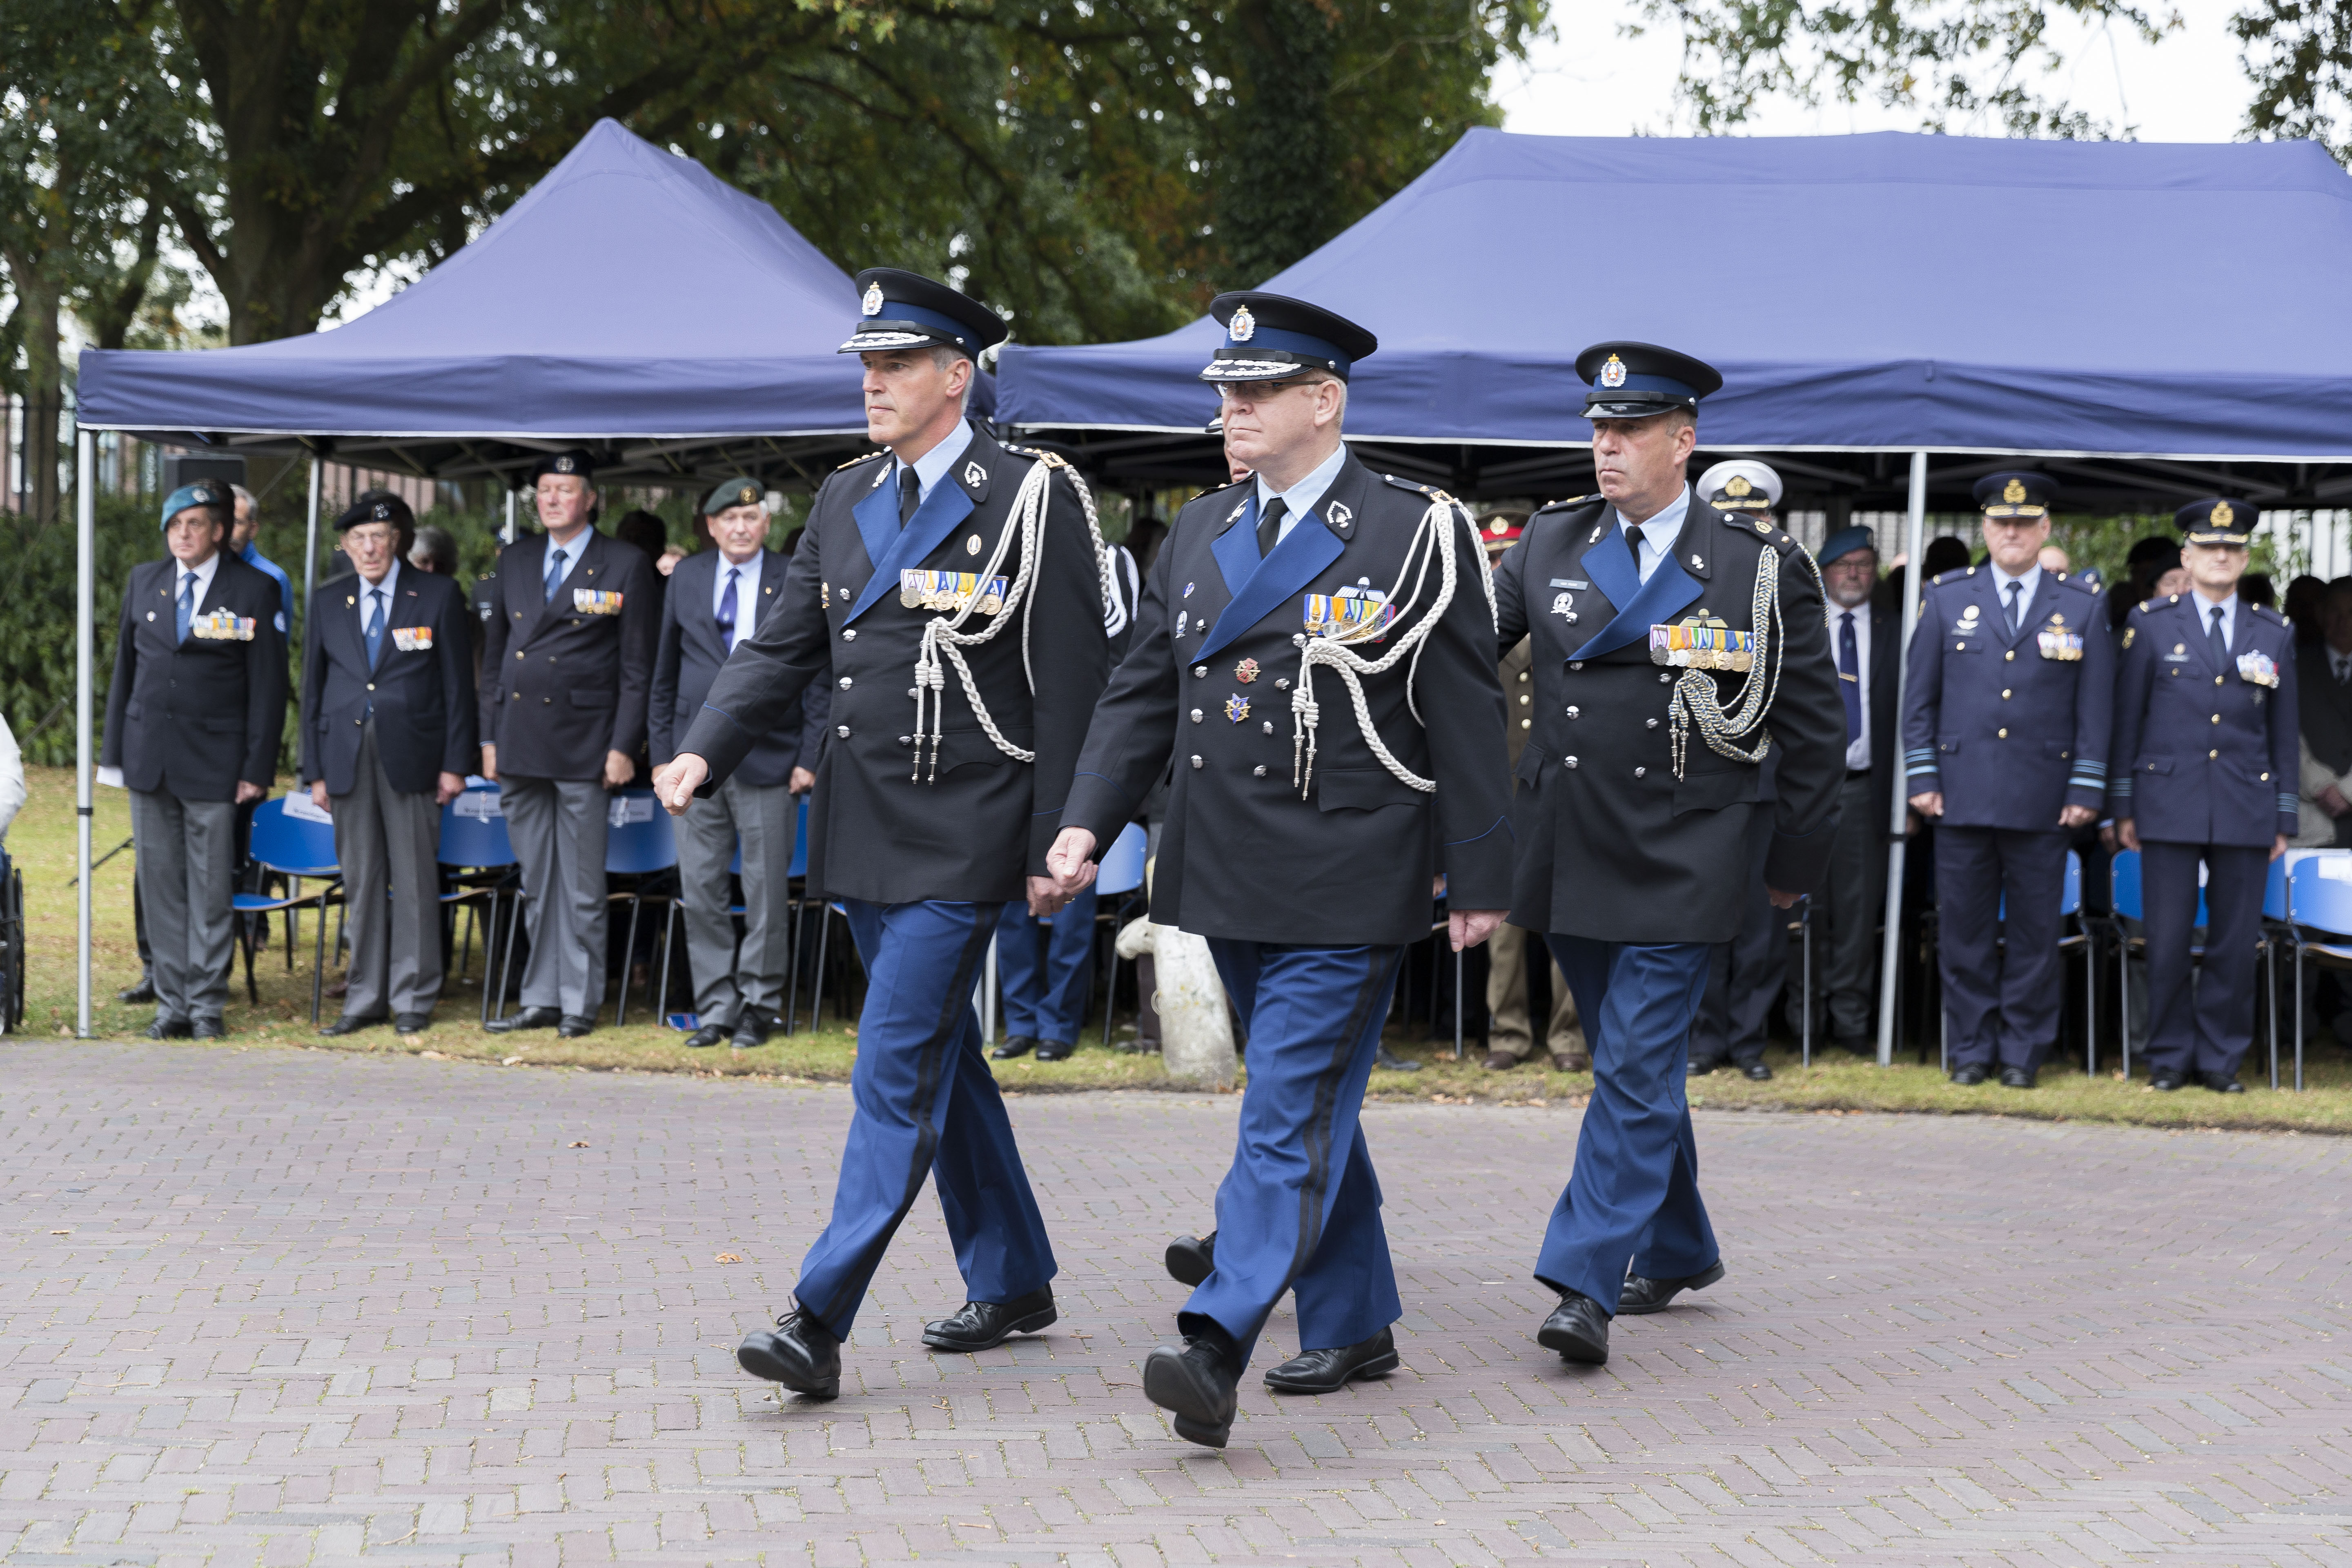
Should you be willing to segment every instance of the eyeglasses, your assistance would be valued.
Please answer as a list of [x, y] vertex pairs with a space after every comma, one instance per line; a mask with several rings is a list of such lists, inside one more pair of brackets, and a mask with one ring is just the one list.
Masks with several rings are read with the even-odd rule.
[[1219, 405], [1221, 409], [1233, 406], [1252, 406], [1269, 401], [1285, 393], [1297, 388], [1312, 388], [1318, 382], [1303, 379], [1292, 379], [1276, 382], [1248, 382], [1225, 384], [1219, 389]]

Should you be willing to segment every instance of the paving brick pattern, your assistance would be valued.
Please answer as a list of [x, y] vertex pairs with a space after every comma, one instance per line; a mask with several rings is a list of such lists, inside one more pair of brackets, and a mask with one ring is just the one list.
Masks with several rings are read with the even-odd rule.
[[[1164, 1237], [1202, 1220], [1231, 1139], [1236, 1101], [1162, 1095], [1027, 1097], [1014, 1110], [1062, 1261], [1057, 1328], [982, 1356], [932, 1357], [919, 1330], [961, 1299], [934, 1203], [919, 1205], [879, 1277], [836, 1404], [784, 1403], [733, 1366], [732, 1342], [784, 1301], [803, 1245], [823, 1215], [849, 1100], [838, 1089], [473, 1067], [403, 1058], [49, 1043], [9, 1047], [0, 1156], [10, 1230], [0, 1321], [0, 1560], [35, 1563], [859, 1563], [921, 1558], [1133, 1567], [1160, 1563], [2342, 1563], [2352, 1559], [2352, 1312], [2345, 1237], [2352, 1142], [1961, 1120], [1706, 1115], [1699, 1138], [1731, 1278], [1685, 1309], [1619, 1324], [1608, 1368], [1569, 1371], [1529, 1339], [1548, 1300], [1526, 1272], [1578, 1125], [1573, 1110], [1376, 1106], [1367, 1113], [1406, 1301], [1402, 1373], [1333, 1397], [1276, 1399], [1253, 1382], [1223, 1455], [1176, 1442], [1137, 1389], [1137, 1360], [1170, 1331], [1181, 1292], [1158, 1268]], [[1259, 1363], [1294, 1343], [1286, 1311]]]

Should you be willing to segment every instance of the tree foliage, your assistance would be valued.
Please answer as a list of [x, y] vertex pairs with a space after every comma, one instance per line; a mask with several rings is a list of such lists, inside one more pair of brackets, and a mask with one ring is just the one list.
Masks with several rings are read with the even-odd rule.
[[2327, 145], [2338, 161], [2352, 163], [2352, 10], [2332, 0], [2257, 0], [2232, 18], [2232, 31], [2245, 47], [2244, 62], [2256, 88], [2247, 120], [2248, 131], [2263, 138], [2314, 138]]

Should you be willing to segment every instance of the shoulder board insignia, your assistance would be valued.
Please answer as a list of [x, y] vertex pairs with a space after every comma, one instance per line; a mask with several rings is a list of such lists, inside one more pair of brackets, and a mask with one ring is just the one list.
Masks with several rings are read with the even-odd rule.
[[2133, 645], [2137, 632], [2137, 626], [2126, 626], [2121, 646], [2123, 649], [2128, 650]]
[[837, 466], [836, 471], [848, 468], [871, 460], [889, 455], [887, 450], [878, 450], [859, 455]]
[[1433, 497], [1443, 497], [1444, 493], [1433, 487], [1391, 474], [1383, 474], [1382, 479], [1390, 485]]
[[2149, 613], [2151, 601], [2134, 605], [2130, 613], [2135, 616], [2141, 616]]
[[1563, 510], [1589, 503], [1600, 503], [1603, 498], [1589, 493], [1547, 503], [1538, 509], [1534, 516], [1555, 510]]
[[1955, 569], [1937, 575], [1930, 580], [1934, 584], [1940, 585], [1958, 579], [1962, 574], [1960, 571]]

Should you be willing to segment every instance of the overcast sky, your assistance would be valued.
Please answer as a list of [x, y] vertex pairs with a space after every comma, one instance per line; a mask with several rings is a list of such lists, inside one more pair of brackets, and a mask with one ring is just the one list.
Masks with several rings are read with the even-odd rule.
[[[2179, 16], [2182, 25], [2152, 47], [2126, 31], [2085, 28], [2069, 17], [2053, 17], [2050, 27], [2065, 64], [2043, 90], [2116, 126], [2136, 125], [2141, 142], [2231, 141], [2241, 126], [2251, 89], [2240, 63], [2241, 47], [2226, 29], [2237, 0], [2158, 0], [2151, 14]], [[1635, 0], [1568, 0], [1553, 8], [1558, 38], [1537, 47], [1526, 69], [1510, 64], [1497, 73], [1496, 89], [1509, 131], [1549, 134], [1620, 136], [1640, 132], [1672, 133], [1688, 128], [1674, 117], [1673, 91], [1680, 63], [1679, 34], [1669, 26], [1630, 39], [1620, 29], [1641, 19]], [[1748, 127], [1749, 134], [1800, 135], [1917, 129], [1916, 115], [1865, 106], [1826, 105], [1817, 110], [1773, 103]], [[2000, 134], [1997, 123], [1978, 133]]]

